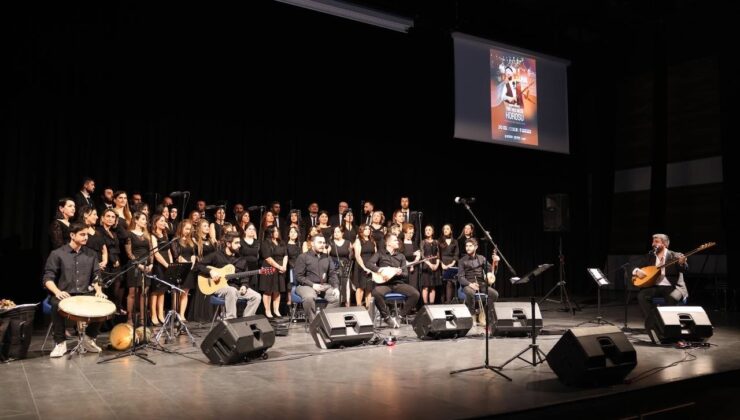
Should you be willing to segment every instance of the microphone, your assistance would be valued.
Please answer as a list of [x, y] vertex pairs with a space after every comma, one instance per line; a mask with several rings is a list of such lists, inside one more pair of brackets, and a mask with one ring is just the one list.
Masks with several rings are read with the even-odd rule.
[[458, 204], [470, 204], [475, 203], [476, 199], [475, 197], [466, 198], [460, 197], [455, 197], [454, 202]]
[[186, 195], [188, 195], [191, 193], [188, 191], [175, 191], [171, 193], [168, 195], [172, 198], [178, 197]]
[[653, 246], [649, 252], [647, 253], [649, 254], [656, 255], [657, 253], [658, 246], [657, 248], [657, 246]]

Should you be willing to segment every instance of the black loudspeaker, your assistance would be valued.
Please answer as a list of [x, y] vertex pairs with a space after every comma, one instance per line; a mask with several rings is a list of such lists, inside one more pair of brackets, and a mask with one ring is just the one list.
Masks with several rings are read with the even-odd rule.
[[695, 342], [702, 342], [713, 335], [713, 327], [706, 313], [702, 307], [696, 306], [660, 306], [654, 308], [647, 318], [645, 325], [647, 331], [653, 343], [672, 343], [681, 340]]
[[354, 345], [364, 343], [370, 340], [374, 334], [374, 328], [373, 323], [366, 309], [359, 307], [341, 308], [329, 308], [321, 310], [317, 313], [310, 326], [310, 332], [317, 346], [322, 349]]
[[568, 195], [564, 194], [549, 194], [545, 196], [543, 206], [543, 223], [544, 231], [549, 232], [565, 232], [569, 230], [569, 216]]
[[467, 306], [463, 304], [449, 304], [447, 305], [425, 305], [417, 314], [413, 322], [413, 328], [419, 338], [426, 339], [455, 338], [465, 336], [473, 326], [473, 319]]
[[531, 301], [526, 302], [495, 302], [493, 311], [494, 335], [526, 335], [531, 333], [532, 329], [532, 324], [534, 323], [536, 332], [539, 333], [543, 326], [543, 321], [541, 312], [537, 303], [535, 303], [535, 313], [532, 317], [532, 308]]
[[215, 364], [231, 364], [243, 361], [248, 361], [258, 357], [267, 358], [267, 350], [275, 343], [275, 333], [269, 321], [262, 315], [256, 315], [247, 317], [224, 320], [215, 325], [202, 342], [201, 349], [211, 362]]
[[568, 330], [549, 352], [546, 358], [550, 367], [562, 382], [568, 385], [586, 386], [615, 384], [623, 381], [627, 374], [635, 368], [637, 361], [635, 349], [621, 330], [614, 326], [600, 326], [598, 327], [576, 328]]

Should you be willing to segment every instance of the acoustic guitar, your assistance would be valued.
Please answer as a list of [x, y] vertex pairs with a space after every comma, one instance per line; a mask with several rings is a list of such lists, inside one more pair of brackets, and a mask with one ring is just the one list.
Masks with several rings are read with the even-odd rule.
[[[674, 259], [658, 266], [648, 266], [639, 268], [646, 273], [645, 277], [641, 278], [636, 275], [633, 275], [632, 280], [633, 285], [640, 288], [650, 287], [655, 286], [655, 284], [660, 275], [662, 268], [678, 263], [678, 259]], [[715, 246], [716, 242], [708, 242], [689, 252], [683, 255], [686, 257]]]
[[267, 267], [244, 272], [235, 273], [236, 270], [234, 265], [229, 264], [221, 268], [219, 268], [208, 266], [209, 271], [216, 271], [220, 276], [218, 280], [203, 276], [198, 275], [198, 287], [202, 294], [206, 295], [210, 295], [223, 288], [228, 286], [228, 280], [237, 279], [257, 274], [275, 274], [276, 269], [272, 267]]
[[[377, 284], [382, 284], [387, 282], [396, 275], [396, 267], [381, 267], [377, 273], [375, 272], [371, 273], [372, 275], [372, 280]], [[439, 258], [436, 256], [431, 256], [415, 262], [407, 263], [406, 268], [408, 268], [422, 263], [426, 261]]]

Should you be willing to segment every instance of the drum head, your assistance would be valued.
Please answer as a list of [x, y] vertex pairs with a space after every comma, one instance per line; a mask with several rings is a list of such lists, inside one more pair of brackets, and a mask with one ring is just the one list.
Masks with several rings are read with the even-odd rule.
[[59, 313], [72, 320], [86, 322], [102, 322], [112, 317], [116, 309], [115, 304], [109, 300], [92, 296], [71, 296], [71, 297], [61, 300], [59, 304]]

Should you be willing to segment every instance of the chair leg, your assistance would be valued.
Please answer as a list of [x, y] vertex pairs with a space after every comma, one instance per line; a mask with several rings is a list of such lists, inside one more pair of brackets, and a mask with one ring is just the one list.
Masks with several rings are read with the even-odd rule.
[[218, 305], [214, 313], [214, 315], [212, 319], [211, 325], [209, 329], [209, 333], [213, 328], [215, 323], [216, 318], [218, 317], [221, 312], [223, 307], [220, 305]]
[[41, 349], [41, 353], [43, 354], [45, 347], [46, 344], [51, 333], [53, 326], [53, 322], [50, 322], [49, 328], [47, 330], [44, 341], [42, 344]]

